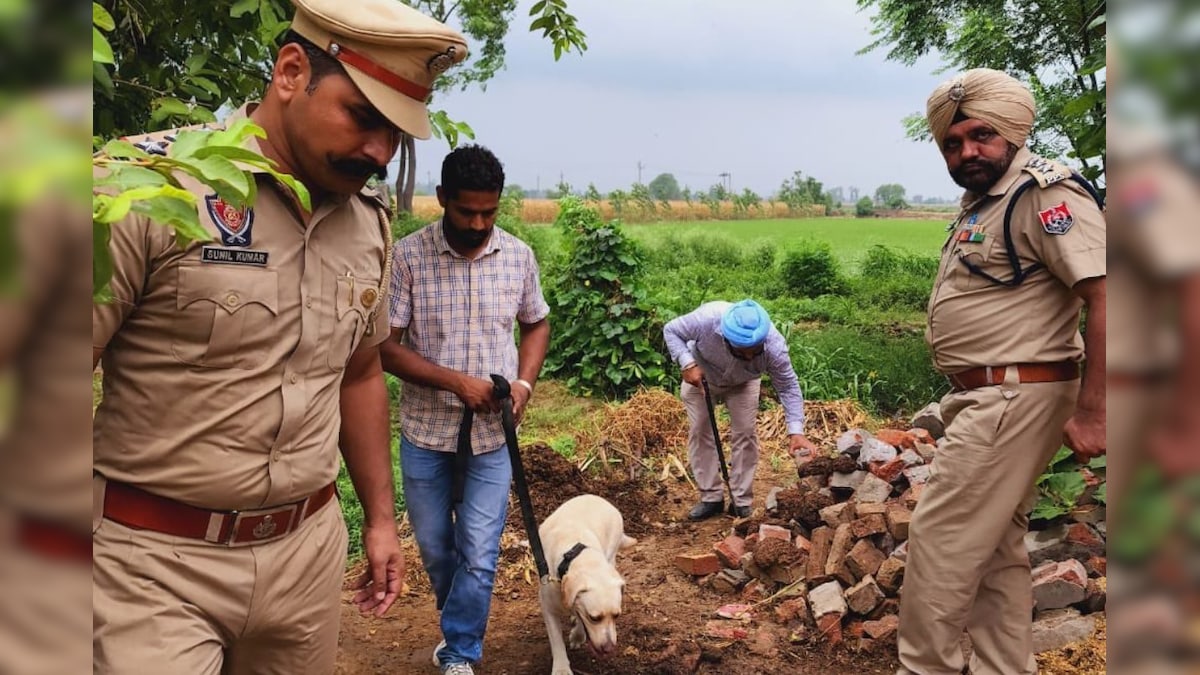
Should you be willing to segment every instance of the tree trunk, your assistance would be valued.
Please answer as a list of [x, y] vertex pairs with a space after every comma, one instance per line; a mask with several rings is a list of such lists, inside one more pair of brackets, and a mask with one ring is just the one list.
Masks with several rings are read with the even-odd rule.
[[402, 133], [400, 148], [400, 158], [396, 181], [396, 204], [397, 212], [412, 213], [413, 207], [413, 198], [415, 191], [416, 164], [415, 159], [415, 139], [410, 135]]

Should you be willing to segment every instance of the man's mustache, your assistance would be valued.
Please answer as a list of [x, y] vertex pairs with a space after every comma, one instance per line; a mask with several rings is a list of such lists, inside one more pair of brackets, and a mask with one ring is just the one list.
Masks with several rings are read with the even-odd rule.
[[354, 159], [331, 159], [330, 164], [335, 171], [346, 176], [364, 180], [372, 176], [382, 180], [386, 180], [388, 172], [386, 165], [378, 165], [368, 160]]

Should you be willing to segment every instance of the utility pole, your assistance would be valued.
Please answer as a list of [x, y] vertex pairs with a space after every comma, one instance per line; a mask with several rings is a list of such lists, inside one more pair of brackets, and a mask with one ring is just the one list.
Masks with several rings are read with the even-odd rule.
[[722, 179], [722, 184], [724, 185], [727, 192], [730, 192], [731, 188], [731, 174], [727, 172], [723, 172], [717, 175]]
[[638, 183], [642, 185], [642, 171], [644, 167], [643, 163], [639, 160], [637, 164], [638, 176]]

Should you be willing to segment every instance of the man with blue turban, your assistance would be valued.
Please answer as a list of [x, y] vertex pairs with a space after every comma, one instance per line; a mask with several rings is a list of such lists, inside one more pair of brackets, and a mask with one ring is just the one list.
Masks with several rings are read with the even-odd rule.
[[704, 381], [715, 400], [726, 403], [731, 419], [729, 469], [731, 497], [729, 513], [737, 517], [748, 517], [752, 510], [753, 495], [752, 484], [759, 453], [756, 421], [762, 373], [769, 374], [785, 410], [790, 452], [798, 459], [812, 455], [816, 448], [804, 435], [804, 402], [785, 339], [773, 325], [766, 311], [755, 301], [746, 299], [735, 304], [721, 301], [707, 303], [692, 312], [668, 322], [664, 328], [664, 337], [672, 359], [682, 368], [681, 396], [689, 418], [688, 452], [690, 464], [700, 492], [700, 500], [687, 515], [692, 520], [702, 520], [722, 513], [725, 509], [718, 459], [705, 397]]

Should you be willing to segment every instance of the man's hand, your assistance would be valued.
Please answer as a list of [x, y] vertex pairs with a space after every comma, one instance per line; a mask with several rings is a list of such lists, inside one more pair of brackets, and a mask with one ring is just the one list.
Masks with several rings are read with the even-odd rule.
[[789, 437], [789, 452], [798, 465], [806, 463], [815, 458], [818, 450], [816, 446], [802, 434], [791, 434]]
[[1086, 463], [1093, 458], [1106, 454], [1106, 415], [1103, 410], [1097, 411], [1077, 409], [1073, 416], [1068, 420], [1064, 428], [1063, 437], [1064, 444], [1074, 452], [1075, 459], [1081, 463]]
[[382, 616], [391, 606], [401, 591], [405, 574], [405, 564], [394, 524], [389, 524], [364, 528], [363, 541], [368, 563], [362, 574], [354, 583], [351, 588], [358, 591], [352, 599], [363, 615], [373, 611], [376, 617]]
[[702, 387], [702, 382], [704, 375], [702, 368], [697, 364], [694, 363], [681, 373], [683, 381], [684, 381], [693, 386], [698, 388]]
[[528, 403], [532, 396], [531, 392], [521, 385], [518, 384], [511, 387], [511, 396], [512, 400], [514, 424], [520, 425]]
[[494, 385], [492, 381], [468, 376], [463, 376], [454, 392], [465, 406], [477, 413], [495, 413], [500, 411], [500, 405], [494, 394]]

